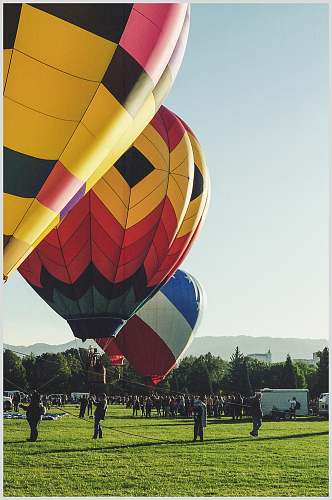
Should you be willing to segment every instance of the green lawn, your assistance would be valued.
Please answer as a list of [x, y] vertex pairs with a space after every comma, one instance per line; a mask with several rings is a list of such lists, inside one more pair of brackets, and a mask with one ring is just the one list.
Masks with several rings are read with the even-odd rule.
[[[206, 430], [204, 443], [191, 443], [193, 422], [189, 419], [132, 418], [130, 410], [112, 406], [104, 423], [104, 439], [92, 440], [93, 419], [79, 420], [73, 416], [65, 417], [57, 421], [45, 421], [40, 424], [39, 442], [31, 443], [26, 441], [28, 426], [25, 421], [4, 420], [4, 496], [10, 496], [328, 496], [328, 422], [300, 418], [295, 422], [264, 422], [259, 438], [249, 437], [250, 423], [232, 423], [226, 418], [216, 421], [212, 418]], [[78, 409], [71, 405], [69, 411], [78, 413]]]

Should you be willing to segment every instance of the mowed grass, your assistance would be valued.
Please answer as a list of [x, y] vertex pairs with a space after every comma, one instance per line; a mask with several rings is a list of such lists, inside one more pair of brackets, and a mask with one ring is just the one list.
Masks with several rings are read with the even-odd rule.
[[[151, 418], [131, 417], [131, 410], [118, 406], [110, 406], [104, 425], [104, 439], [92, 440], [93, 419], [81, 420], [73, 416], [64, 417], [57, 421], [42, 421], [39, 428], [39, 441], [35, 443], [27, 442], [28, 428], [27, 422], [16, 420], [4, 420], [4, 496], [247, 496], [328, 496], [328, 422], [300, 418], [295, 422], [264, 422], [258, 439], [248, 435], [251, 428], [250, 422], [232, 423], [229, 418], [211, 419], [206, 430], [204, 442], [191, 443], [193, 426], [192, 419]], [[68, 411], [78, 414], [78, 407], [68, 406]]]

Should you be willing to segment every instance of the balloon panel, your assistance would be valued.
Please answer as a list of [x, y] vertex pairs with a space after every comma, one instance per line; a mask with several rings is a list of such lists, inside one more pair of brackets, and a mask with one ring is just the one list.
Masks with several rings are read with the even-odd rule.
[[[204, 310], [204, 293], [198, 281], [186, 272], [179, 269], [166, 285], [130, 319], [117, 335], [115, 341], [120, 350], [139, 375], [149, 378], [154, 383], [160, 382], [184, 354], [197, 330], [201, 316]], [[96, 339], [96, 341], [104, 350], [108, 354], [106, 339]]]
[[[127, 320], [150, 294], [152, 290], [158, 290], [162, 283], [156, 279], [153, 288], [148, 284], [150, 277], [155, 275], [166, 258], [193, 203], [192, 193], [194, 182], [194, 154], [189, 136], [179, 119], [163, 106], [152, 121], [135, 142], [131, 149], [125, 153], [82, 200], [74, 206], [59, 226], [46, 237], [20, 267], [20, 272], [39, 294], [60, 314], [69, 321], [75, 334], [84, 338], [105, 336], [122, 325], [123, 320]], [[200, 213], [200, 201], [191, 215], [192, 222]], [[205, 197], [202, 193], [196, 194], [195, 200]], [[79, 330], [85, 330], [81, 336]], [[115, 322], [108, 321], [111, 317]]]
[[122, 154], [150, 121], [160, 103], [161, 91], [157, 87], [176, 48], [187, 14], [187, 6], [182, 4], [4, 4], [4, 187], [4, 272], [6, 276], [16, 268], [40, 241], [93, 185]]

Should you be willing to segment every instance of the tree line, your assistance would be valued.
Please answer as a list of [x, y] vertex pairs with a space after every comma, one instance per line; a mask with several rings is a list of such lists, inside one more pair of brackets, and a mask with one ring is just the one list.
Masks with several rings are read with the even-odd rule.
[[[328, 377], [329, 351], [327, 347], [318, 353], [319, 361], [316, 366], [293, 361], [288, 354], [285, 362], [273, 363], [266, 363], [247, 357], [237, 348], [228, 362], [218, 356], [214, 356], [210, 353], [196, 357], [192, 356], [184, 358], [176, 368], [158, 385], [157, 390], [169, 392], [196, 394], [240, 393], [248, 397], [255, 391], [265, 387], [272, 388], [308, 388], [311, 396], [316, 397], [323, 392], [328, 392]], [[3, 367], [4, 381], [4, 390], [20, 390], [27, 392], [37, 389], [42, 393], [56, 393], [89, 392], [89, 385], [86, 368], [82, 362], [79, 351], [73, 348], [62, 353], [46, 353], [38, 356], [32, 355], [21, 357], [10, 350], [5, 350]], [[112, 394], [139, 393], [146, 395], [152, 388], [146, 384], [146, 380], [138, 375], [129, 364], [119, 367], [111, 366], [105, 354], [102, 359], [107, 375], [107, 393]]]

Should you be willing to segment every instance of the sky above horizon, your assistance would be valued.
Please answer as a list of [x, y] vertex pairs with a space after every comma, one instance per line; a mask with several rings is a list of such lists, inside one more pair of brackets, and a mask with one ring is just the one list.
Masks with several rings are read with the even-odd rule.
[[[200, 280], [207, 293], [207, 308], [197, 335], [242, 335], [305, 338], [328, 338], [329, 290], [329, 187], [328, 86], [329, 82], [328, 39], [328, 6], [323, 4], [281, 5], [192, 4], [191, 9], [191, 25], [186, 54], [177, 79], [165, 104], [188, 123], [203, 145], [211, 179], [211, 202], [206, 221], [201, 233], [181, 267]], [[38, 342], [56, 344], [73, 340], [73, 335], [67, 323], [39, 298], [19, 274], [15, 272], [3, 289], [3, 341], [10, 344], [27, 345]]]

